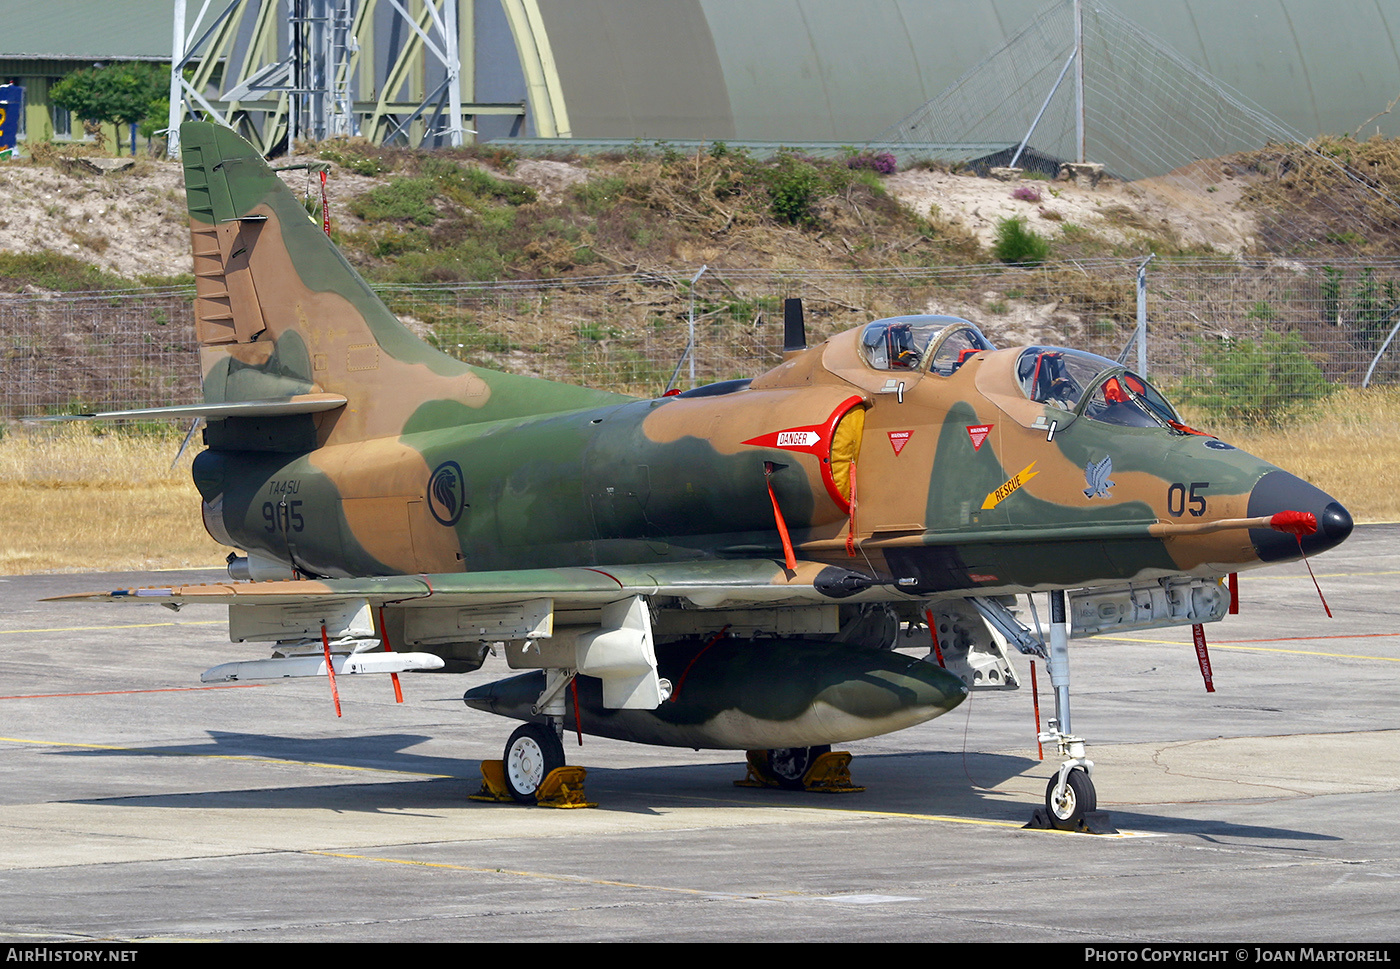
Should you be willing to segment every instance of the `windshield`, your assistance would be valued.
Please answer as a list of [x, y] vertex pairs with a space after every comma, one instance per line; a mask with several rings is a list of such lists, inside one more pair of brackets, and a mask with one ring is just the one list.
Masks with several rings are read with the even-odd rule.
[[1133, 426], [1166, 426], [1180, 430], [1183, 426], [1175, 410], [1161, 394], [1141, 377], [1127, 370], [1106, 376], [1090, 395], [1084, 413], [1092, 419], [1108, 423]]
[[1023, 352], [1018, 363], [1018, 375], [1023, 389], [1032, 400], [1067, 410], [1076, 410], [1084, 400], [1083, 413], [1091, 419], [1106, 423], [1130, 426], [1181, 428], [1180, 418], [1165, 397], [1143, 378], [1125, 369], [1114, 361], [1086, 352], [1046, 347], [1031, 347]]
[[968, 358], [980, 351], [994, 349], [993, 345], [970, 323], [948, 327], [933, 353], [929, 372], [944, 376], [949, 376], [956, 372]]
[[860, 336], [860, 350], [867, 363], [876, 370], [894, 370], [915, 371], [923, 369], [931, 359], [933, 372], [947, 377], [956, 371], [969, 356], [981, 350], [994, 349], [970, 321], [954, 317], [929, 315], [899, 317], [877, 320], [867, 325]]
[[1024, 391], [1031, 400], [1068, 410], [1075, 409], [1088, 390], [1093, 386], [1099, 374], [1107, 369], [1119, 367], [1115, 362], [1093, 354], [1060, 348], [1032, 346], [1023, 351], [1018, 364], [1018, 377]]

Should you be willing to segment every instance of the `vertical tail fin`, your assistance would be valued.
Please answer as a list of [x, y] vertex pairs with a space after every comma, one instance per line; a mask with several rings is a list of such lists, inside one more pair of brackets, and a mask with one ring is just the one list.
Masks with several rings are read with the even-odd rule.
[[298, 200], [248, 143], [230, 129], [203, 122], [189, 122], [180, 127], [196, 285], [195, 313], [207, 404], [265, 399], [312, 393], [338, 394], [348, 398], [344, 408], [318, 416], [317, 444], [340, 443], [401, 434], [411, 423], [418, 429], [593, 406], [620, 399], [615, 395], [478, 369], [457, 361], [422, 342], [401, 324], [354, 270]]

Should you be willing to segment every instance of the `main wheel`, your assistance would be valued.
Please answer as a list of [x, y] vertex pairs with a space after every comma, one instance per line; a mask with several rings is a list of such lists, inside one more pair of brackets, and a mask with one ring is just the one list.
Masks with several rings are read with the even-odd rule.
[[562, 744], [552, 728], [544, 724], [527, 723], [514, 730], [506, 745], [504, 756], [504, 770], [506, 786], [515, 801], [527, 804], [536, 804], [536, 792], [550, 772], [566, 764]]
[[1060, 797], [1056, 798], [1055, 791], [1058, 774], [1051, 777], [1047, 786], [1045, 800], [1047, 812], [1055, 828], [1062, 830], [1076, 830], [1086, 813], [1096, 810], [1096, 793], [1092, 781], [1082, 768], [1073, 768], [1068, 772], [1064, 789]]
[[804, 776], [820, 755], [830, 752], [831, 748], [828, 744], [812, 747], [784, 748], [768, 749], [767, 754], [767, 767], [769, 772], [783, 789], [802, 790]]

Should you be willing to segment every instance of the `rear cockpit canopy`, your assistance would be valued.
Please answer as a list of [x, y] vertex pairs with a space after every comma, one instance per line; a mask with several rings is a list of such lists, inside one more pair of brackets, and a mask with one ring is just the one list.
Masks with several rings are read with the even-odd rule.
[[1031, 346], [1022, 351], [1017, 364], [1017, 376], [1023, 390], [1031, 400], [1068, 411], [1082, 412], [1091, 419], [1106, 423], [1130, 426], [1181, 428], [1180, 417], [1166, 398], [1143, 378], [1129, 371], [1113, 360], [1086, 352], [1055, 347]]
[[863, 358], [873, 369], [885, 371], [927, 371], [944, 376], [953, 374], [967, 358], [980, 351], [995, 349], [971, 322], [957, 317], [933, 315], [912, 315], [877, 320], [867, 325], [861, 334], [859, 344]]

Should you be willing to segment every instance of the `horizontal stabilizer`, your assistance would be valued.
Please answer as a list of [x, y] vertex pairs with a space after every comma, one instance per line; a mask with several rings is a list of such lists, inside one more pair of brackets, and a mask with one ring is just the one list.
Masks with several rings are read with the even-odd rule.
[[[323, 656], [308, 655], [221, 664], [201, 673], [201, 681], [208, 683], [326, 676], [326, 663]], [[378, 674], [429, 671], [441, 669], [446, 665], [441, 657], [426, 653], [361, 653], [331, 656], [335, 675]]]
[[247, 417], [252, 418], [291, 416], [324, 412], [344, 406], [348, 398], [335, 394], [304, 394], [291, 396], [211, 404], [186, 405], [28, 418], [37, 421], [143, 419], [173, 419], [202, 418], [208, 421]]

